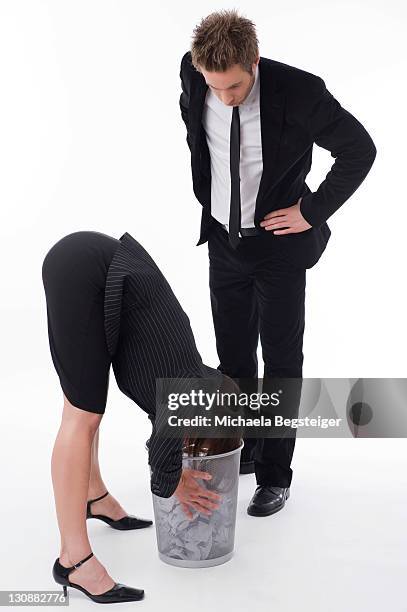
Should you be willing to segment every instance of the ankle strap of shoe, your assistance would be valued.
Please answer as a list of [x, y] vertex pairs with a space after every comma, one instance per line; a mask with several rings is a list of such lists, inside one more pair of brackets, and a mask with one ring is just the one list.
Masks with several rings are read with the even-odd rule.
[[94, 553], [92, 551], [88, 556], [76, 564], [73, 565], [72, 568], [76, 568], [75, 569], [82, 565], [82, 564], [92, 557]]
[[97, 498], [90, 500], [88, 500], [87, 504], [88, 506], [92, 503], [100, 500], [107, 496], [109, 493], [107, 490], [103, 495]]
[[70, 572], [75, 569], [79, 567], [85, 562], [92, 557], [94, 553], [92, 551], [88, 556], [79, 562], [70, 567], [68, 567], [62, 566], [60, 562], [59, 563], [59, 564], [63, 571], [62, 570], [63, 575], [67, 577]]

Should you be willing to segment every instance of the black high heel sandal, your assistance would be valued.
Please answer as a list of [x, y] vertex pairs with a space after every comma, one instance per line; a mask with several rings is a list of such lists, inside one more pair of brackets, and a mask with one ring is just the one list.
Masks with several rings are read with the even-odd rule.
[[137, 601], [143, 599], [144, 595], [144, 590], [130, 587], [120, 583], [115, 583], [113, 587], [107, 591], [101, 594], [92, 594], [79, 584], [71, 583], [68, 577], [70, 572], [80, 566], [94, 555], [92, 551], [87, 557], [70, 567], [62, 566], [58, 557], [55, 561], [52, 572], [54, 579], [58, 584], [63, 585], [64, 596], [67, 597], [67, 586], [75, 588], [81, 591], [94, 601], [98, 603], [111, 603]]
[[99, 514], [95, 515], [91, 513], [90, 507], [92, 503], [100, 500], [107, 496], [109, 493], [108, 491], [100, 497], [94, 499], [87, 502], [87, 511], [86, 518], [96, 518], [102, 520], [114, 529], [123, 530], [142, 529], [150, 526], [153, 524], [153, 520], [142, 519], [132, 515], [129, 515], [117, 520], [114, 520], [104, 515]]

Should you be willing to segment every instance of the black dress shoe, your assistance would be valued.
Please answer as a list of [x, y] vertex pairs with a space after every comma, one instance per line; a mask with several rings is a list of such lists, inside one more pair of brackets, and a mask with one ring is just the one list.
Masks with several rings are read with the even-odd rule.
[[254, 461], [252, 460], [250, 461], [241, 461], [240, 464], [240, 468], [239, 470], [240, 474], [248, 474], [255, 473]]
[[267, 516], [279, 511], [283, 508], [290, 494], [290, 488], [277, 487], [269, 485], [258, 485], [253, 497], [247, 509], [247, 513], [252, 516]]
[[104, 515], [95, 515], [91, 513], [90, 508], [91, 504], [102, 499], [110, 493], [108, 491], [100, 497], [94, 499], [87, 502], [87, 513], [86, 518], [96, 518], [101, 520], [106, 523], [113, 528], [119, 530], [127, 530], [140, 529], [148, 527], [154, 524], [152, 520], [143, 519], [130, 515], [121, 518], [116, 520]]
[[71, 583], [69, 579], [69, 573], [81, 565], [93, 556], [93, 551], [88, 556], [76, 564], [70, 567], [64, 567], [59, 561], [59, 557], [55, 560], [52, 572], [54, 579], [58, 584], [63, 585], [64, 596], [67, 597], [67, 586], [75, 588], [81, 591], [91, 599], [98, 603], [111, 603], [137, 601], [144, 598], [144, 590], [130, 587], [120, 583], [115, 583], [113, 587], [104, 593], [98, 594], [92, 594], [79, 584]]

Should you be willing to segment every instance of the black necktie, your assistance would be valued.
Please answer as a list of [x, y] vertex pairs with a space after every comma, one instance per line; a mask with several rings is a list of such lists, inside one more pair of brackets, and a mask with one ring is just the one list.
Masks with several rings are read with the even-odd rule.
[[230, 162], [231, 184], [230, 214], [229, 217], [229, 242], [232, 247], [236, 248], [240, 242], [239, 234], [241, 218], [240, 174], [239, 172], [240, 156], [240, 130], [239, 107], [235, 106], [233, 109], [230, 134]]

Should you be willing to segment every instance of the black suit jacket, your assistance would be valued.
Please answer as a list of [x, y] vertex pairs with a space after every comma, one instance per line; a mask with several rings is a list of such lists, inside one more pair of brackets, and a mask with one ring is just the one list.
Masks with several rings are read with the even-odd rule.
[[[276, 240], [293, 264], [310, 269], [317, 262], [325, 248], [331, 233], [326, 221], [353, 193], [365, 178], [376, 156], [376, 148], [368, 132], [354, 116], [342, 107], [327, 89], [322, 78], [305, 71], [271, 59], [260, 57], [259, 65], [260, 87], [260, 104], [263, 170], [256, 202], [254, 225], [263, 231], [259, 224], [267, 213], [294, 205], [303, 196], [300, 207], [302, 215], [313, 227], [303, 232], [276, 236], [273, 232], [267, 232], [271, 240]], [[195, 69], [191, 62], [191, 53], [187, 52], [182, 58], [180, 72], [182, 91], [179, 102], [183, 121], [187, 128], [187, 141], [191, 154], [191, 164], [194, 194], [202, 205], [201, 230], [198, 245], [206, 242], [214, 220], [211, 214], [211, 177], [210, 156], [204, 129], [201, 121], [205, 98], [208, 87], [202, 74]], [[312, 193], [305, 180], [311, 166], [313, 142], [330, 151], [335, 161], [325, 178], [316, 191]]]

